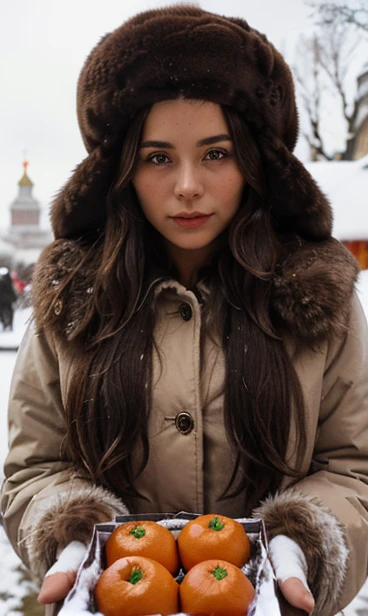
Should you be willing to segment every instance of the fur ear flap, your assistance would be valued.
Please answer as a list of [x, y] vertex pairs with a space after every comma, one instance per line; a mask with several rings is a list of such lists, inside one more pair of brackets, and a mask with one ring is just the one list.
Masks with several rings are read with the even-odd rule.
[[329, 202], [311, 175], [303, 165], [273, 133], [267, 132], [259, 136], [258, 141], [264, 165], [268, 186], [268, 191], [272, 198], [271, 203], [273, 224], [278, 233], [293, 232], [306, 239], [321, 240], [329, 238], [332, 230], [332, 210]]
[[288, 328], [302, 339], [312, 344], [317, 343], [334, 335], [344, 335], [350, 307], [350, 301], [359, 269], [357, 261], [349, 251], [339, 242], [332, 238], [321, 242], [301, 242], [298, 248], [291, 248], [283, 263], [277, 266], [273, 280], [272, 295], [272, 305]]
[[77, 238], [86, 232], [94, 231], [104, 224], [106, 217], [106, 198], [113, 181], [118, 163], [117, 155], [104, 156], [100, 147], [96, 148], [77, 166], [70, 179], [55, 198], [51, 208], [51, 222], [55, 238]]

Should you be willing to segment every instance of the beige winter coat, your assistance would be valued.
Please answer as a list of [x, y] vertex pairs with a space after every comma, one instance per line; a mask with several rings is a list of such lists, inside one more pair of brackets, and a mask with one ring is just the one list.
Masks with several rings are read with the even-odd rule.
[[[366, 578], [368, 553], [368, 341], [366, 320], [358, 300], [353, 295], [349, 320], [314, 351], [306, 345], [302, 353], [296, 354], [292, 341], [285, 341], [301, 382], [306, 404], [308, 442], [302, 465], [304, 478], [291, 488], [289, 478], [284, 479], [282, 493], [268, 499], [256, 513], [265, 519], [270, 535], [285, 533], [298, 541], [307, 557], [309, 582], [317, 601], [315, 615], [330, 616], [350, 602]], [[217, 501], [232, 474], [234, 456], [225, 436], [222, 416], [224, 371], [223, 351], [211, 340], [206, 338], [202, 366], [200, 360], [201, 307], [194, 294], [174, 281], [161, 283], [157, 290], [155, 337], [161, 352], [162, 370], [154, 353], [153, 406], [149, 421], [150, 459], [136, 486], [148, 501], [137, 500], [133, 512], [215, 512], [235, 517], [244, 515], [245, 503], [241, 495], [226, 501]], [[27, 332], [18, 355], [10, 396], [10, 449], [5, 466], [6, 479], [2, 493], [3, 524], [16, 551], [40, 579], [54, 560], [56, 550], [75, 538], [88, 539], [94, 522], [111, 519], [116, 512], [124, 513], [127, 509], [114, 495], [74, 476], [71, 461], [60, 456], [65, 430], [63, 406], [71, 379], [78, 378], [78, 367], [69, 360], [68, 346], [51, 333], [38, 332], [32, 323]], [[296, 262], [288, 272], [291, 282], [299, 266], [313, 280], [312, 264]], [[291, 437], [289, 447], [291, 462], [293, 446]], [[345, 306], [339, 318], [347, 311]]]

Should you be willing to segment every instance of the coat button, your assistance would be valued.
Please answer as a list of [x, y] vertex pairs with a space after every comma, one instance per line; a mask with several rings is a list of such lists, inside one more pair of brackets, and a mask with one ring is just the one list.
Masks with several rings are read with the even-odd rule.
[[193, 430], [194, 426], [194, 421], [190, 413], [186, 411], [178, 413], [175, 419], [175, 425], [178, 431], [185, 435], [190, 433]]
[[189, 321], [192, 317], [192, 309], [190, 305], [186, 303], [184, 303], [180, 305], [179, 311], [181, 316], [184, 321]]

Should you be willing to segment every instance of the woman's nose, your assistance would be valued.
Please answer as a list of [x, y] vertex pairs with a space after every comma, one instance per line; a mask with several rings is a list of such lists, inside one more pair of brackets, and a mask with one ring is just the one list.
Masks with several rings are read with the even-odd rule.
[[186, 164], [181, 166], [178, 170], [175, 186], [175, 196], [179, 199], [185, 199], [189, 200], [193, 199], [197, 199], [203, 194], [204, 186], [198, 169], [196, 169], [194, 165]]

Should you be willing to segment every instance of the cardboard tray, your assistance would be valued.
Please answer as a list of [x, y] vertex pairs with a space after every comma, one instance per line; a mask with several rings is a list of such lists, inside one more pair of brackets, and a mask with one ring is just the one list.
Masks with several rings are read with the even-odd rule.
[[[72, 613], [76, 616], [80, 614], [84, 616], [99, 614], [94, 600], [94, 588], [101, 573], [106, 567], [104, 547], [110, 535], [118, 524], [131, 521], [153, 520], [166, 527], [176, 536], [189, 520], [199, 516], [183, 512], [175, 514], [149, 514], [117, 516], [114, 522], [95, 525], [93, 535], [85, 558], [79, 568], [74, 586], [66, 598], [59, 614], [63, 616]], [[242, 569], [250, 580], [255, 588], [255, 599], [249, 607], [247, 616], [302, 616], [306, 613], [291, 607], [283, 598], [278, 590], [273, 570], [268, 555], [267, 538], [263, 521], [259, 519], [236, 518], [242, 524], [249, 538], [251, 545], [251, 554], [249, 562]], [[176, 579], [180, 583], [184, 574], [181, 569]]]

